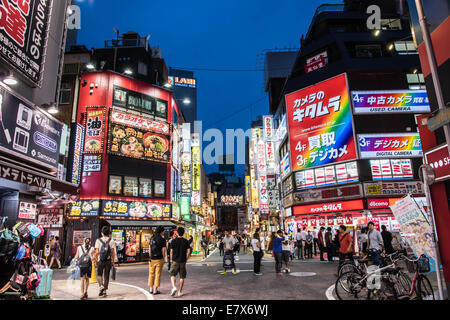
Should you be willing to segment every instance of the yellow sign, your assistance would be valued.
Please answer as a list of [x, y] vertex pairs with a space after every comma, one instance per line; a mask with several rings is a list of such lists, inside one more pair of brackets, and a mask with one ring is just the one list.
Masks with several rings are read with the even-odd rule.
[[201, 174], [200, 163], [201, 165], [200, 156], [200, 147], [192, 147], [192, 165], [193, 175], [192, 190], [195, 191], [200, 191], [201, 187]]
[[368, 194], [381, 194], [381, 186], [377, 184], [369, 184], [371, 185], [367, 185], [366, 188]]

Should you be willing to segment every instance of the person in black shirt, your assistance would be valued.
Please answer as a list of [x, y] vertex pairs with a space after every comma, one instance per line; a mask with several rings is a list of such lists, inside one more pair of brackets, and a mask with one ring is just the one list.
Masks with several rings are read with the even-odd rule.
[[161, 274], [166, 256], [166, 241], [162, 238], [162, 234], [164, 230], [163, 226], [158, 226], [155, 233], [150, 241], [149, 252], [150, 259], [149, 268], [149, 278], [148, 282], [149, 290], [151, 294], [160, 294], [158, 289], [160, 285]]
[[[186, 262], [189, 258], [192, 250], [188, 241], [183, 237], [184, 233], [184, 228], [178, 226], [177, 231], [177, 237], [171, 242], [170, 256], [172, 263], [171, 267], [170, 272], [172, 287], [171, 295], [174, 296], [178, 290], [178, 297], [181, 297], [183, 295], [182, 291], [187, 272], [186, 271]], [[177, 289], [176, 284], [176, 276], [180, 273], [179, 290]]]
[[169, 236], [169, 240], [168, 238], [166, 246], [167, 250], [168, 270], [170, 272], [171, 263], [170, 254], [171, 243], [174, 238], [174, 231], [170, 231]]
[[393, 239], [392, 235], [387, 229], [385, 225], [382, 225], [382, 230], [381, 234], [383, 239], [384, 246], [386, 254], [391, 254], [395, 252], [395, 251], [392, 245], [392, 239]]

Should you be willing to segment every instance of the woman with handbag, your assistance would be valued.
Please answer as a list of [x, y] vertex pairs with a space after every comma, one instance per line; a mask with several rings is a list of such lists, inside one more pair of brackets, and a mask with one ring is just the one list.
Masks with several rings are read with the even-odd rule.
[[58, 267], [58, 269], [61, 269], [61, 264], [60, 260], [61, 254], [61, 247], [59, 243], [59, 238], [60, 237], [56, 236], [55, 237], [51, 243], [51, 259], [50, 263], [48, 267], [51, 269], [52, 266], [55, 260], [56, 260]]
[[79, 270], [80, 268], [81, 290], [82, 294], [80, 299], [83, 300], [88, 298], [88, 294], [89, 278], [91, 277], [92, 267], [92, 260], [94, 256], [94, 249], [91, 244], [91, 238], [85, 238], [84, 245], [80, 245], [77, 249], [77, 254], [76, 252], [75, 258], [78, 262]]

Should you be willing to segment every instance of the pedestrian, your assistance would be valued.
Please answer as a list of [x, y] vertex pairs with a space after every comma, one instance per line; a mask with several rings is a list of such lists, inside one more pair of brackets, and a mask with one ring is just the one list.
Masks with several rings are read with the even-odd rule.
[[381, 230], [382, 228], [382, 230], [381, 234], [383, 239], [384, 247], [386, 254], [391, 254], [395, 252], [395, 251], [392, 245], [392, 240], [393, 238], [391, 232], [387, 231], [387, 229], [385, 225], [382, 225]]
[[240, 252], [240, 245], [241, 239], [239, 235], [240, 234], [236, 234], [236, 242], [234, 246], [234, 252], [237, 256]]
[[368, 223], [368, 250], [368, 252], [369, 256], [372, 263], [377, 266], [381, 266], [381, 264], [380, 255], [383, 249], [383, 239], [381, 234], [375, 227], [374, 223], [372, 221]]
[[306, 235], [307, 237], [306, 227], [303, 227], [303, 230], [301, 232], [302, 248], [302, 259], [305, 260], [306, 254]]
[[164, 263], [166, 259], [167, 250], [166, 245], [166, 241], [162, 237], [164, 230], [163, 226], [158, 226], [155, 233], [150, 240], [149, 251], [150, 260], [149, 265], [149, 276], [148, 280], [149, 292], [152, 294], [160, 294], [160, 291], [159, 291], [161, 275]]
[[335, 234], [333, 241], [333, 247], [334, 251], [333, 256], [339, 256], [339, 250], [340, 246], [339, 237], [340, 233], [338, 229], [337, 231], [336, 229]]
[[261, 264], [261, 260], [264, 253], [263, 253], [261, 245], [259, 233], [255, 232], [252, 240], [251, 243], [253, 251], [254, 263], [254, 274], [259, 276], [263, 274], [260, 271]]
[[207, 258], [208, 244], [206, 237], [207, 236], [202, 236], [201, 245], [204, 255], [205, 260]]
[[273, 249], [273, 253], [275, 260], [275, 267], [276, 275], [281, 275], [281, 272], [283, 257], [282, 242], [285, 241], [285, 237], [283, 236], [283, 232], [280, 230], [278, 230], [273, 239], [272, 244]]
[[51, 241], [51, 259], [50, 263], [48, 267], [51, 268], [55, 260], [57, 262], [58, 268], [59, 269], [61, 269], [61, 264], [60, 260], [61, 254], [61, 247], [59, 242], [59, 238], [60, 237], [56, 236], [53, 239], [52, 243]]
[[290, 263], [291, 253], [290, 242], [288, 238], [286, 233], [284, 233], [285, 241], [282, 242], [282, 249], [283, 261], [284, 261], [286, 266], [285, 271], [287, 273], [291, 272], [290, 271]]
[[167, 242], [166, 249], [168, 265], [168, 271], [170, 272], [171, 265], [171, 261], [170, 254], [171, 243], [175, 237], [173, 229], [169, 234], [169, 238]]
[[269, 239], [267, 249], [268, 254], [273, 253], [273, 242], [276, 237], [276, 233], [274, 232], [272, 232]]
[[[260, 241], [262, 254], [262, 258], [260, 259], [264, 260], [264, 252], [266, 248], [266, 244], [264, 235], [261, 232], [260, 237]], [[259, 230], [259, 229], [260, 228], [256, 229]], [[259, 234], [259, 231], [258, 232]]]
[[296, 240], [295, 242], [292, 238], [290, 241], [290, 255], [291, 261], [294, 260], [295, 256], [295, 252]]
[[227, 269], [232, 268], [233, 268], [234, 272], [232, 273], [237, 274], [236, 265], [235, 265], [233, 249], [235, 245], [236, 241], [235, 237], [232, 236], [228, 230], [225, 230], [225, 235], [223, 239], [224, 247], [224, 253], [223, 264], [224, 270], [221, 274], [223, 275], [227, 273]]
[[116, 255], [116, 245], [115, 241], [110, 238], [110, 228], [107, 226], [102, 226], [101, 233], [102, 237], [96, 240], [95, 247], [96, 252], [97, 270], [97, 279], [99, 286], [99, 297], [106, 297], [108, 288], [111, 268], [114, 266]]
[[305, 247], [305, 256], [310, 259], [313, 255], [313, 251], [314, 239], [312, 234], [310, 230], [309, 229], [306, 236]]
[[247, 249], [248, 241], [249, 241], [247, 236], [245, 235], [243, 235], [242, 240], [242, 244], [244, 253], [248, 252], [247, 251]]
[[222, 236], [219, 240], [219, 252], [220, 256], [223, 256], [224, 254], [224, 247], [223, 238]]
[[361, 229], [361, 233], [358, 239], [359, 245], [359, 249], [361, 253], [362, 258], [365, 259], [367, 256], [368, 251], [367, 248], [368, 243], [367, 242], [368, 237], [367, 234], [367, 227], [366, 229], [365, 227]]
[[325, 241], [327, 253], [327, 258], [329, 262], [332, 262], [333, 260], [333, 244], [332, 235], [332, 231], [331, 227], [327, 227], [327, 231], [325, 234]]
[[[177, 227], [177, 237], [172, 241], [170, 255], [172, 262], [170, 273], [172, 286], [171, 296], [173, 296], [178, 292], [178, 297], [181, 297], [183, 295], [182, 288], [183, 290], [184, 281], [187, 275], [186, 264], [187, 261], [190, 257], [192, 250], [190, 246], [188, 241], [183, 237], [185, 229], [181, 227]], [[179, 289], [177, 289], [176, 284], [176, 278], [178, 274], [180, 274]]]
[[94, 249], [91, 245], [91, 238], [85, 238], [83, 245], [78, 246], [76, 254], [74, 259], [78, 260], [78, 265], [80, 269], [81, 291], [81, 300], [88, 299], [88, 295], [89, 279], [91, 277], [92, 267], [92, 260], [94, 257]]
[[301, 229], [299, 228], [297, 229], [296, 240], [296, 245], [298, 253], [297, 255], [298, 259], [298, 260], [303, 259], [302, 239]]
[[318, 238], [317, 242], [320, 252], [320, 261], [325, 261], [324, 258], [324, 253], [326, 249], [325, 232], [325, 227], [320, 227], [320, 229], [318, 233]]
[[317, 232], [316, 227], [314, 227], [312, 232], [313, 238], [313, 246], [314, 256], [318, 255], [317, 254], [318, 240], [318, 230]]
[[352, 261], [353, 261], [353, 240], [350, 234], [346, 230], [346, 226], [342, 225], [339, 228], [339, 241], [340, 245], [339, 254], [339, 265], [341, 265], [345, 260], [347, 258]]
[[191, 253], [193, 250], [193, 242], [194, 240], [192, 235], [189, 235], [189, 239], [188, 242], [191, 249]]

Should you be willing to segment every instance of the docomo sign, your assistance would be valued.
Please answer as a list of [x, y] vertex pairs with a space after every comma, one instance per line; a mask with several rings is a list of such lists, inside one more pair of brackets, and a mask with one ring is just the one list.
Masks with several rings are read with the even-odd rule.
[[355, 159], [356, 155], [355, 143], [346, 74], [344, 73], [340, 75], [286, 95], [286, 101], [288, 117], [290, 144], [292, 155], [292, 170], [295, 171], [311, 167]]
[[447, 144], [445, 144], [425, 153], [425, 157], [426, 163], [430, 165], [433, 169], [435, 174], [435, 181], [442, 181], [450, 179], [450, 159]]
[[385, 198], [383, 199], [368, 199], [368, 208], [371, 209], [383, 209], [388, 208], [392, 205], [396, 203], [398, 201], [402, 199], [400, 198]]
[[273, 136], [273, 118], [270, 116], [265, 116], [263, 117], [264, 129], [264, 138], [267, 139], [271, 139]]
[[157, 121], [152, 120], [145, 117], [139, 116], [134, 115], [114, 110], [112, 110], [111, 115], [111, 121], [115, 123], [121, 124], [151, 131], [159, 133], [168, 134], [170, 133], [170, 128], [169, 124]]
[[330, 203], [319, 204], [313, 205], [295, 206], [293, 210], [293, 214], [296, 215], [310, 214], [319, 213], [324, 213], [344, 211], [359, 210], [364, 209], [363, 200], [349, 200], [351, 201], [346, 201]]

